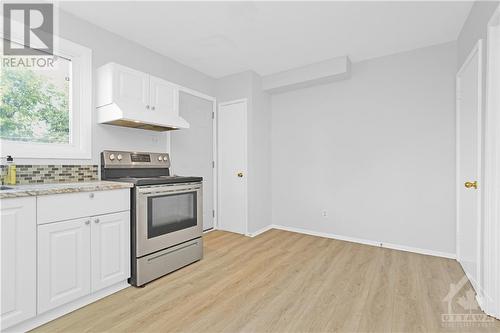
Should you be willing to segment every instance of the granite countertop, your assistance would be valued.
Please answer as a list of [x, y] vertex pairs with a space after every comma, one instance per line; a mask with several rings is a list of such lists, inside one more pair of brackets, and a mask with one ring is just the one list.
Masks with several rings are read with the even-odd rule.
[[63, 183], [41, 184], [17, 185], [3, 185], [11, 189], [0, 190], [0, 199], [21, 197], [46, 195], [67, 193], [100, 191], [130, 188], [134, 186], [132, 183], [105, 181], [94, 181], [90, 182]]

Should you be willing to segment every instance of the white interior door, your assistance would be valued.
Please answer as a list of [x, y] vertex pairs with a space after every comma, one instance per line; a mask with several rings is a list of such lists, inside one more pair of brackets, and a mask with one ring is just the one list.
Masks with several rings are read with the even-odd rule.
[[484, 300], [483, 309], [485, 313], [500, 319], [500, 194], [500, 93], [500, 39], [500, 7], [495, 11], [488, 24], [487, 43], [487, 85], [487, 106], [485, 124], [485, 148], [484, 165], [486, 185], [483, 191], [484, 197], [484, 229], [483, 252], [483, 283]]
[[203, 229], [207, 230], [214, 227], [214, 171], [213, 167], [214, 157], [213, 151], [214, 145], [214, 122], [212, 116], [214, 102], [186, 93], [180, 91], [179, 98], [179, 114], [190, 124], [190, 128], [171, 132], [171, 171], [176, 174], [184, 176], [199, 176], [203, 177]]
[[247, 104], [246, 100], [237, 101], [219, 104], [218, 115], [218, 149], [219, 205], [218, 223], [219, 229], [244, 234], [246, 234], [247, 224]]
[[457, 74], [457, 221], [457, 258], [477, 292], [478, 283], [480, 283], [480, 229], [480, 190], [481, 122], [481, 77], [482, 73], [481, 64], [482, 60], [481, 49], [481, 42], [479, 42], [461, 68]]

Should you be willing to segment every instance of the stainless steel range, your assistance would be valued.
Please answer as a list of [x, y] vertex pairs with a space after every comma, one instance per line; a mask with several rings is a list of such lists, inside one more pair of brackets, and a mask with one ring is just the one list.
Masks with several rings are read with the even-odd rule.
[[101, 156], [101, 176], [102, 180], [129, 182], [135, 185], [131, 193], [131, 245], [132, 253], [131, 264], [132, 270], [130, 283], [136, 286], [141, 286], [168, 273], [201, 259], [203, 255], [202, 232], [203, 218], [202, 177], [183, 177], [170, 175], [170, 161], [168, 153], [156, 153], [109, 151], [102, 151]]

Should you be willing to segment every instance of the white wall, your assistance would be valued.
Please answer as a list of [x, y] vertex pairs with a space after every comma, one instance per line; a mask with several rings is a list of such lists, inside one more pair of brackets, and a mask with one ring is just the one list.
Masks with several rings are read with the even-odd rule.
[[272, 223], [271, 214], [272, 189], [271, 182], [271, 124], [270, 95], [263, 90], [261, 77], [254, 73], [252, 77], [252, 111], [249, 115], [249, 132], [248, 162], [250, 180], [248, 189], [249, 193], [249, 220], [248, 233], [254, 233]]
[[496, 1], [475, 1], [461, 31], [457, 39], [458, 57], [457, 69], [461, 66], [475, 45], [478, 39], [486, 39], [487, 23], [497, 7], [499, 6], [500, 2]]
[[[456, 44], [454, 42], [352, 64], [352, 79], [272, 96], [272, 219], [274, 224], [320, 232], [447, 253], [455, 253], [455, 101]], [[324, 209], [328, 216], [321, 216]]]
[[[210, 77], [173, 60], [98, 27], [63, 11], [59, 11], [59, 32], [61, 37], [75, 42], [92, 49], [92, 64], [94, 69], [93, 78], [93, 90], [87, 93], [95, 95], [95, 69], [104, 64], [111, 61], [140, 70], [210, 95], [214, 93], [214, 80]], [[155, 152], [166, 151], [168, 146], [168, 134], [164, 132], [156, 132], [97, 124], [93, 98], [92, 109], [85, 111], [93, 113], [92, 140], [92, 160], [65, 160], [43, 159], [16, 159], [16, 163], [21, 164], [98, 164], [100, 152], [105, 149], [151, 151]], [[16, 152], [8, 152], [15, 157]]]
[[249, 99], [248, 103], [252, 103], [252, 78], [254, 73], [250, 71], [243, 72], [227, 76], [220, 78], [215, 81], [215, 94], [218, 103], [221, 103], [233, 100], [241, 99], [245, 98]]

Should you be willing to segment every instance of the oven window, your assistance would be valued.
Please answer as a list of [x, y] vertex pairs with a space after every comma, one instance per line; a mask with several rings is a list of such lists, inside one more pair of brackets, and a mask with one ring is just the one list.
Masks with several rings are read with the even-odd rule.
[[191, 227], [197, 226], [197, 199], [196, 192], [188, 192], [188, 193], [164, 195], [151, 197], [148, 198], [148, 238], [152, 238]]

